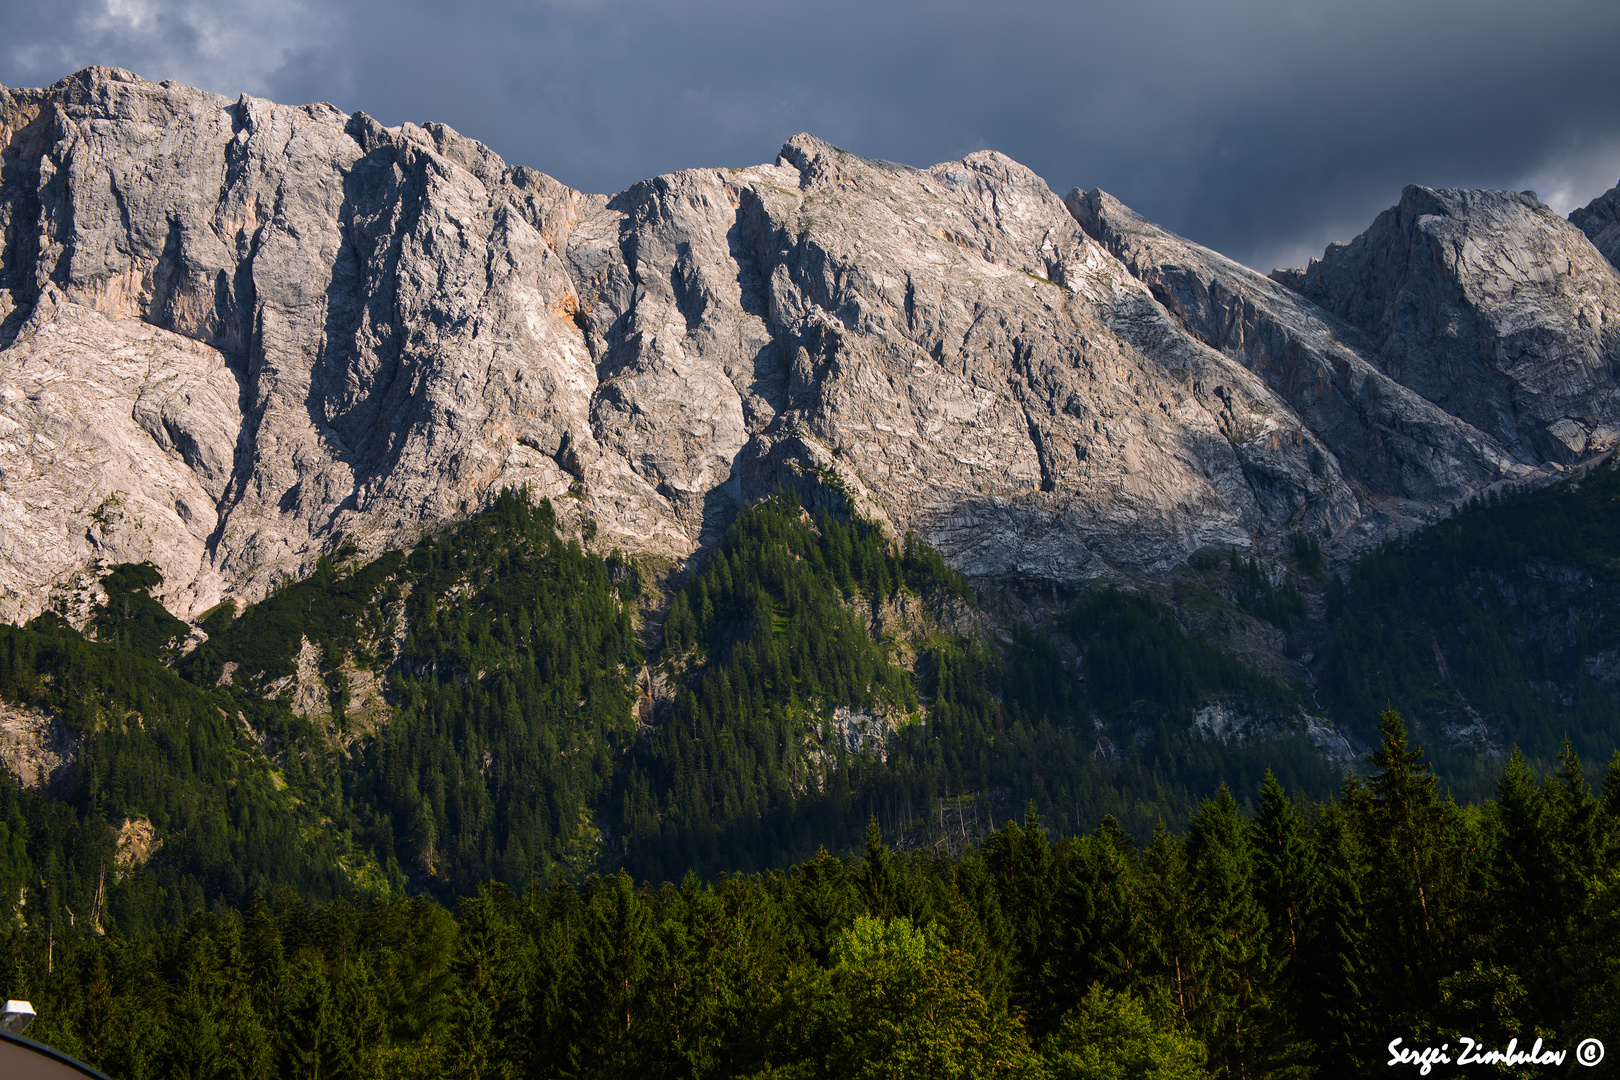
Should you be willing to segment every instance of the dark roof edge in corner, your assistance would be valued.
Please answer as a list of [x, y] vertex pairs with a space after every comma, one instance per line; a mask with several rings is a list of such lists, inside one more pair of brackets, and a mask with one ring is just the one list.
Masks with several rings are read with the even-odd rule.
[[18, 1053], [30, 1053], [51, 1060], [69, 1075], [75, 1074], [100, 1080], [110, 1080], [105, 1074], [49, 1046], [24, 1037], [0, 1030], [0, 1063], [4, 1063]]

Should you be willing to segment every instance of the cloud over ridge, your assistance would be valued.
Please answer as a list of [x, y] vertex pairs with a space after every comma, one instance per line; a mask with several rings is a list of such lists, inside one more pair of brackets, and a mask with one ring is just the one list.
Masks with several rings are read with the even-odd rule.
[[988, 8], [960, 0], [805, 5], [727, 0], [502, 0], [474, 5], [343, 0], [331, 4], [146, 0], [72, 0], [48, 6], [4, 0], [0, 84], [41, 85], [94, 62], [128, 68], [151, 80], [170, 78], [233, 96], [242, 91], [286, 102], [325, 100], [393, 122], [437, 119], [582, 189], [619, 190], [637, 179], [683, 167], [765, 161], [788, 134], [807, 129], [859, 153], [924, 166], [988, 146], [1031, 166], [1057, 190], [1100, 185], [1172, 229], [1262, 269], [1293, 263], [1357, 232], [1406, 185], [1532, 188], [1563, 213], [1607, 188], [1620, 173], [1620, 71], [1609, 55], [1620, 36], [1620, 6], [1586, 0], [1535, 8], [1496, 0], [1301, 4], [1292, 0], [1245, 0], [1219, 5], [1173, 0], [1127, 6], [1034, 0]]

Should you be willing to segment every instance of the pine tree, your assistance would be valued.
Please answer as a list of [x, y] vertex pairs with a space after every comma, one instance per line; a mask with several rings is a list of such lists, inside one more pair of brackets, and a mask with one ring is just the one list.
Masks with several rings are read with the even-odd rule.
[[865, 902], [866, 910], [876, 918], [891, 918], [901, 913], [903, 901], [901, 894], [902, 884], [894, 856], [883, 840], [881, 830], [874, 816], [869, 821], [866, 833], [864, 857], [854, 878]]
[[1600, 837], [1600, 861], [1605, 871], [1620, 867], [1620, 749], [1616, 749], [1612, 754], [1606, 770], [1602, 791], [1599, 829]]
[[996, 883], [1001, 907], [1014, 937], [1016, 1002], [1030, 1017], [1035, 1031], [1043, 1031], [1058, 1018], [1052, 1012], [1052, 989], [1057, 976], [1053, 946], [1059, 929], [1050, 915], [1056, 892], [1055, 863], [1045, 831], [1031, 802], [1022, 827], [1014, 820], [985, 841], [984, 855]]
[[1214, 800], [1205, 800], [1189, 824], [1186, 848], [1190, 897], [1197, 942], [1196, 980], [1200, 988], [1200, 1005], [1192, 1016], [1195, 1029], [1207, 1045], [1215, 1074], [1231, 1078], [1299, 1076], [1306, 1047], [1299, 1044], [1285, 1011], [1277, 999], [1279, 963], [1268, 950], [1268, 918], [1255, 893], [1256, 870], [1251, 831], [1229, 789], [1223, 783]]
[[[1319, 901], [1302, 944], [1296, 1010], [1302, 1035], [1315, 1046], [1314, 1061], [1324, 1075], [1363, 1076], [1373, 1060], [1373, 1033], [1370, 1026], [1370, 1002], [1377, 994], [1369, 953], [1371, 929], [1362, 890], [1368, 874], [1368, 860], [1356, 825], [1341, 803], [1333, 800], [1321, 809], [1313, 822], [1311, 841], [1320, 875]], [[1345, 803], [1359, 806], [1364, 796], [1353, 774], [1346, 782]]]
[[1141, 859], [1143, 908], [1142, 926], [1146, 966], [1164, 982], [1173, 1008], [1183, 1023], [1191, 1023], [1205, 1011], [1201, 981], [1202, 940], [1192, 917], [1193, 890], [1186, 863], [1186, 853], [1181, 841], [1171, 835], [1161, 819]]
[[1320, 902], [1320, 877], [1315, 854], [1297, 810], [1269, 768], [1264, 780], [1252, 830], [1255, 857], [1256, 893], [1266, 914], [1271, 933], [1269, 945], [1272, 955], [1284, 962], [1283, 977], [1290, 986], [1294, 985], [1302, 942], [1309, 934], [1308, 924]]
[[1092, 984], [1105, 980], [1111, 985], [1130, 985], [1139, 967], [1140, 909], [1132, 840], [1109, 815], [1094, 832], [1062, 847], [1051, 915], [1057, 931], [1048, 962], [1051, 973], [1046, 985], [1052, 999], [1047, 1007], [1052, 1014], [1060, 1017], [1077, 1005]]
[[845, 865], [831, 856], [824, 846], [818, 848], [814, 858], [796, 867], [791, 878], [790, 906], [809, 953], [818, 963], [827, 964], [836, 937], [853, 921], [860, 907], [859, 895]]
[[1546, 795], [1532, 774], [1521, 752], [1515, 748], [1497, 785], [1496, 830], [1490, 864], [1497, 921], [1495, 937], [1500, 948], [1511, 954], [1526, 946], [1538, 948], [1552, 928], [1557, 853]]
[[1493, 963], [1514, 971], [1523, 981], [1530, 1014], [1549, 1027], [1563, 1022], [1570, 1002], [1572, 979], [1559, 952], [1577, 933], [1596, 884], [1600, 860], [1600, 807], [1585, 781], [1580, 760], [1566, 742], [1559, 773], [1538, 783], [1516, 749], [1498, 782], [1495, 835], [1489, 860], [1492, 924], [1483, 930], [1492, 944]]
[[1573, 891], [1563, 897], [1564, 919], [1584, 906], [1594, 878], [1600, 873], [1604, 843], [1602, 807], [1585, 779], [1583, 764], [1566, 738], [1558, 773], [1548, 782], [1549, 798], [1558, 826], [1558, 842], [1565, 860], [1563, 864], [1572, 879], [1564, 884]]
[[1381, 744], [1372, 759], [1378, 771], [1370, 778], [1368, 795], [1351, 806], [1358, 816], [1371, 865], [1369, 911], [1373, 916], [1381, 1001], [1388, 1010], [1391, 1025], [1409, 1027], [1438, 1001], [1440, 977], [1452, 971], [1463, 928], [1462, 917], [1468, 909], [1468, 884], [1472, 848], [1454, 804], [1439, 800], [1437, 779], [1419, 749], [1409, 747], [1404, 719], [1390, 708], [1380, 716]]

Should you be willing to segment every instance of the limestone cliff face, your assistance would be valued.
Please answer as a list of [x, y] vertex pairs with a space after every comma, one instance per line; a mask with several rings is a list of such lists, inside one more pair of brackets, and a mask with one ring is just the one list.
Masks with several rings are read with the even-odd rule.
[[[0, 203], [5, 239], [0, 365], [6, 554], [0, 617], [30, 615], [89, 558], [151, 558], [167, 575], [170, 607], [192, 614], [231, 592], [253, 597], [346, 538], [365, 551], [408, 538], [471, 509], [493, 484], [529, 482], [549, 495], [568, 490], [558, 448], [569, 429], [588, 439], [596, 369], [579, 324], [575, 276], [563, 252], [569, 228], [605, 200], [591, 202], [528, 170], [509, 170], [483, 148], [437, 126], [389, 131], [326, 106], [291, 108], [141, 81], [125, 73], [92, 68], [45, 90], [0, 93]], [[690, 545], [676, 524], [636, 503], [657, 496], [628, 484], [620, 519], [644, 525], [640, 546], [673, 551]], [[168, 369], [205, 384], [208, 400], [153, 410], [148, 382]], [[95, 516], [103, 504], [126, 508], [122, 519]], [[132, 337], [147, 351], [121, 366]]]
[[[923, 171], [855, 157], [806, 135], [793, 138], [770, 165], [676, 172], [609, 197], [579, 193], [435, 124], [388, 129], [325, 105], [287, 107], [90, 69], [42, 90], [0, 90], [0, 545], [0, 619], [27, 618], [101, 562], [149, 558], [165, 572], [170, 608], [193, 616], [227, 594], [254, 597], [343, 543], [369, 553], [460, 517], [500, 485], [528, 485], [577, 522], [595, 522], [596, 544], [683, 559], [703, 544], [738, 505], [789, 483], [813, 501], [837, 488], [898, 531], [917, 531], [968, 573], [1056, 582], [1157, 574], [1203, 546], [1275, 546], [1294, 528], [1345, 533], [1389, 500], [1445, 501], [1599, 447], [1610, 437], [1609, 386], [1599, 375], [1617, 277], [1577, 229], [1560, 223], [1560, 245], [1524, 247], [1526, 260], [1582, 248], [1577, 286], [1469, 294], [1479, 349], [1517, 328], [1536, 303], [1566, 304], [1500, 357], [1476, 363], [1502, 375], [1467, 398], [1434, 393], [1373, 317], [1340, 301], [1322, 270], [1298, 293], [1155, 228], [1100, 192], [1059, 199], [1029, 170], [988, 151]], [[1517, 387], [1556, 405], [1525, 411]], [[1499, 230], [1542, 222], [1533, 208]]]
[[1620, 268], [1620, 183], [1582, 208], [1570, 213], [1569, 221], [1582, 230], [1601, 254], [1613, 264]]
[[1548, 209], [1531, 193], [1426, 189], [1411, 185], [1398, 203], [1351, 243], [1333, 245], [1290, 284], [1302, 295], [1363, 331], [1370, 345], [1369, 357], [1392, 378], [1496, 440], [1519, 461], [1571, 462], [1614, 441], [1620, 424], [1620, 276], [1582, 231]]
[[1148, 285], [1156, 299], [1184, 326], [1206, 344], [1259, 376], [1313, 430], [1367, 495], [1422, 501], [1453, 500], [1515, 471], [1519, 463], [1492, 438], [1389, 377], [1367, 358], [1370, 342], [1352, 326], [1262, 275], [1156, 227], [1101, 191], [1072, 192], [1068, 201], [1076, 216], [1138, 278]]

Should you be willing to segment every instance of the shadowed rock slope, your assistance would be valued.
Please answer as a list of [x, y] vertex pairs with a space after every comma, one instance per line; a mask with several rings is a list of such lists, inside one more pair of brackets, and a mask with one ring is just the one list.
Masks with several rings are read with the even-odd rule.
[[1613, 264], [1620, 266], [1620, 183], [1587, 205], [1571, 213], [1570, 221], [1584, 232], [1600, 252]]
[[[967, 574], [1058, 583], [1159, 575], [1201, 548], [1274, 548], [1295, 530], [1349, 537], [1504, 479], [1537, 477], [1607, 444], [1613, 433], [1612, 319], [1620, 279], [1578, 230], [1527, 203], [1483, 193], [1424, 193], [1446, 207], [1452, 258], [1422, 244], [1436, 212], [1403, 204], [1348, 250], [1279, 284], [1154, 227], [1099, 191], [1060, 199], [1032, 172], [990, 151], [924, 170], [860, 158], [801, 134], [770, 165], [675, 172], [609, 197], [576, 192], [438, 124], [385, 128], [361, 113], [223, 97], [94, 67], [41, 90], [0, 90], [0, 618], [19, 619], [90, 590], [97, 564], [151, 560], [164, 573], [167, 605], [192, 618], [228, 594], [254, 598], [343, 545], [371, 554], [463, 517], [503, 485], [528, 485], [601, 546], [681, 560], [713, 539], [736, 508], [787, 484], [811, 505], [830, 486], [897, 532], [916, 531]], [[1518, 273], [1476, 288], [1474, 235], [1489, 233]], [[1420, 334], [1404, 327], [1410, 304], [1432, 307]]]
[[1567, 464], [1613, 442], [1620, 425], [1620, 389], [1615, 381], [1620, 351], [1620, 278], [1582, 230], [1556, 215], [1530, 193], [1428, 189], [1410, 185], [1397, 206], [1380, 215], [1369, 230], [1348, 244], [1330, 245], [1323, 258], [1287, 281], [1303, 295], [1365, 333], [1373, 360], [1388, 375], [1493, 438], [1521, 461], [1554, 461]]

